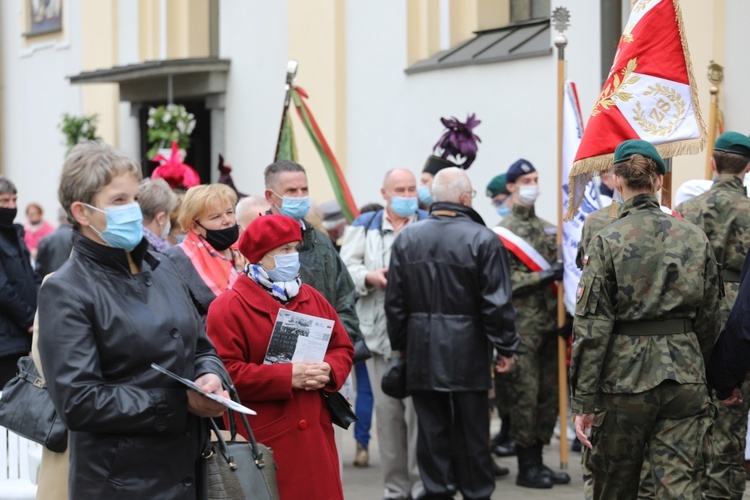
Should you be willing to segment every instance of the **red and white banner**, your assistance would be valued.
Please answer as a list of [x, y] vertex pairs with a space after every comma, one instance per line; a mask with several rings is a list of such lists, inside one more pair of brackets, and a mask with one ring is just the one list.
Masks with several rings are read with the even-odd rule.
[[[537, 272], [549, 269], [550, 265], [547, 261], [536, 249], [523, 239], [505, 227], [497, 226], [492, 229], [499, 237], [506, 248], [533, 272]], [[557, 286], [554, 282], [550, 286], [555, 294], [557, 294]]]
[[587, 183], [595, 174], [611, 167], [615, 148], [622, 142], [629, 139], [641, 139], [651, 142], [664, 158], [698, 153], [705, 147], [706, 129], [700, 110], [678, 0], [637, 0], [633, 5], [625, 30], [621, 37], [609, 75], [589, 119], [570, 175], [574, 202], [569, 205], [566, 218], [572, 217], [582, 198]]

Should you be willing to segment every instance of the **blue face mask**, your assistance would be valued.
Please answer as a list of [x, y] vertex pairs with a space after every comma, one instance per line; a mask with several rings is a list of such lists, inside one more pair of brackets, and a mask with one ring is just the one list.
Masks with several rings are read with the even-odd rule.
[[129, 252], [133, 250], [141, 241], [143, 237], [142, 223], [143, 219], [141, 209], [138, 202], [112, 207], [102, 210], [87, 204], [83, 204], [91, 209], [104, 213], [106, 217], [106, 226], [105, 230], [100, 232], [93, 225], [89, 225], [103, 241], [113, 248], [119, 248]]
[[419, 201], [425, 205], [431, 205], [433, 202], [433, 200], [429, 186], [420, 186], [418, 189], [418, 197]]
[[496, 207], [496, 210], [499, 215], [504, 218], [508, 216], [511, 212], [511, 210], [508, 206], [503, 204]]
[[286, 196], [282, 197], [277, 194], [277, 196], [281, 197], [283, 201], [279, 210], [281, 214], [295, 219], [300, 220], [307, 216], [310, 210], [310, 201], [308, 196], [300, 197], [292, 197]]
[[404, 218], [410, 216], [416, 212], [418, 208], [418, 201], [417, 197], [404, 197], [392, 196], [390, 209], [399, 216]]
[[275, 269], [266, 271], [272, 282], [289, 282], [294, 280], [298, 276], [300, 267], [299, 260], [299, 254], [296, 252], [288, 254], [274, 255]]

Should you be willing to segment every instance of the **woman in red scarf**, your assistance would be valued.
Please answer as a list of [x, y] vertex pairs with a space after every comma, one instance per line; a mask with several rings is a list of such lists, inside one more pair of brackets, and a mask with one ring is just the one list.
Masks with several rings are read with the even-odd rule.
[[239, 252], [236, 244], [239, 234], [239, 227], [235, 218], [236, 193], [226, 185], [219, 184], [197, 186], [189, 189], [183, 199], [179, 209], [178, 221], [183, 230], [188, 231], [185, 239], [178, 245], [167, 250], [166, 255], [172, 260], [188, 286], [197, 309], [204, 318], [209, 306], [217, 296], [232, 286], [244, 267], [246, 261]]
[[[282, 215], [267, 215], [253, 220], [240, 238], [239, 249], [249, 262], [231, 290], [224, 293], [212, 303], [207, 320], [207, 330], [235, 385], [242, 403], [257, 411], [257, 415], [249, 417], [256, 439], [272, 449], [277, 466], [277, 480], [281, 499], [335, 500], [343, 497], [334, 433], [324, 394], [338, 391], [351, 371], [353, 347], [333, 307], [316, 290], [300, 281], [297, 247], [300, 243], [299, 222]], [[281, 309], [335, 321], [322, 362], [288, 362], [264, 363], [274, 325]]]

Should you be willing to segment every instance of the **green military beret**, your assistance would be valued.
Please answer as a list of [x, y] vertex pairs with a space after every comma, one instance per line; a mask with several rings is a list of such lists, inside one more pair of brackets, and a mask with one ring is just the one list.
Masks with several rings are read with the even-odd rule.
[[750, 138], [738, 132], [729, 131], [720, 135], [717, 139], [714, 146], [714, 150], [717, 151], [732, 153], [741, 155], [750, 158]]
[[486, 193], [488, 197], [493, 198], [500, 194], [510, 194], [507, 190], [506, 183], [506, 174], [504, 173], [493, 178], [487, 186]]
[[656, 163], [659, 171], [662, 175], [666, 175], [666, 166], [662, 158], [653, 145], [653, 144], [643, 140], [628, 140], [621, 143], [616, 149], [614, 155], [614, 164], [624, 161], [629, 160], [633, 154], [639, 154], [652, 160]]

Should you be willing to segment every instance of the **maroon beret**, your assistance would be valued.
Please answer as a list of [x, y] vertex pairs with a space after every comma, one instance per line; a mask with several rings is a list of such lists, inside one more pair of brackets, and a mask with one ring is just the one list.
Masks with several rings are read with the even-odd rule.
[[239, 242], [239, 251], [251, 264], [256, 264], [270, 251], [291, 242], [298, 242], [302, 241], [300, 222], [288, 216], [273, 214], [258, 217], [251, 222], [241, 235]]

